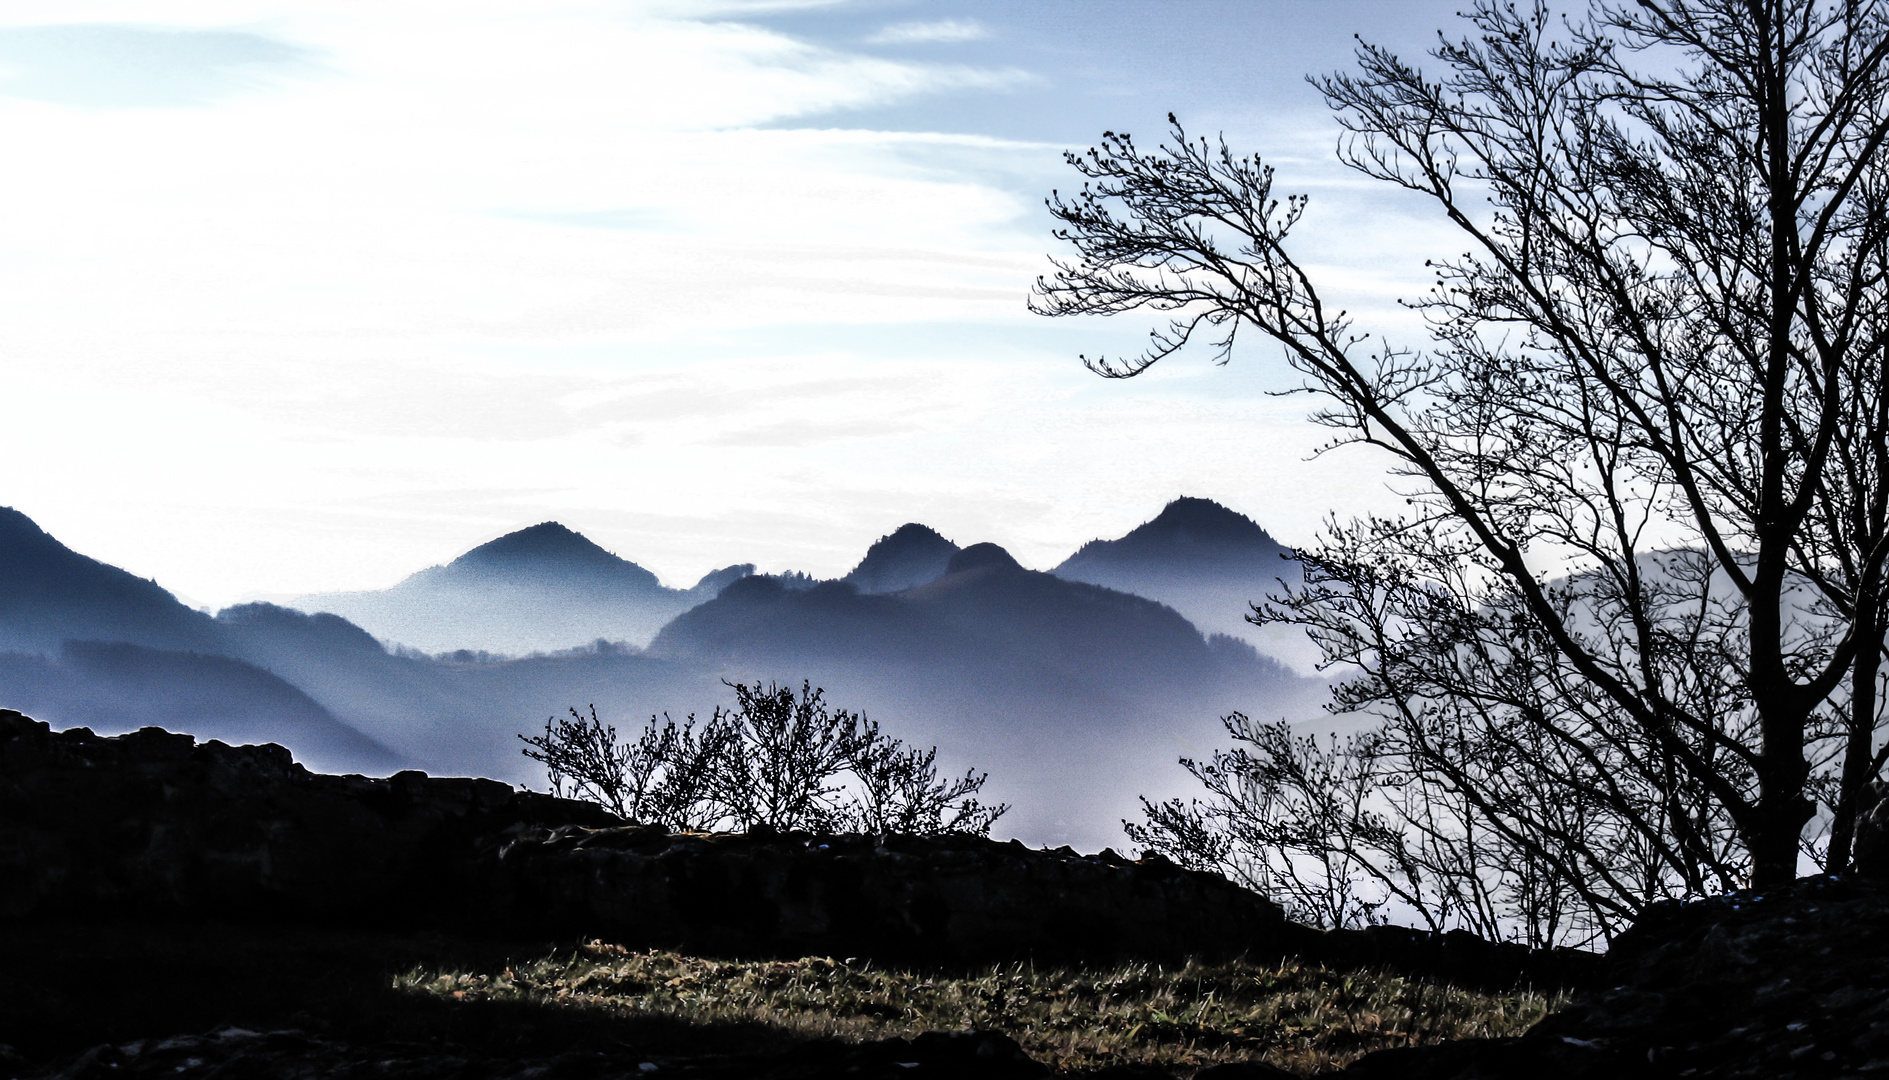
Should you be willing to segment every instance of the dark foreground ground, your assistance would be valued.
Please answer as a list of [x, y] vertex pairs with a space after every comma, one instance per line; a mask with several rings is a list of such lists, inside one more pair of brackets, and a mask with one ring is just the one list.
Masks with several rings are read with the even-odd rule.
[[[644, 1076], [792, 1078], [1088, 1075], [1213, 1080], [1282, 1066], [1301, 1076], [1342, 1067], [1359, 1080], [1596, 1080], [1688, 1076], [1737, 1080], [1889, 1075], [1889, 866], [1650, 909], [1600, 957], [1385, 928], [1324, 933], [1290, 923], [1278, 906], [1223, 879], [1150, 857], [1035, 850], [980, 838], [676, 833], [489, 781], [405, 773], [386, 779], [310, 775], [280, 747], [226, 747], [152, 729], [107, 739], [0, 711], [0, 1077], [574, 1078]], [[1568, 987], [1565, 1003], [1513, 987]]]
[[1512, 1034], [1544, 1014], [1551, 1002], [1539, 994], [1473, 994], [1411, 979], [1293, 965], [1129, 966], [1098, 970], [1037, 971], [1023, 965], [975, 970], [888, 968], [828, 959], [724, 962], [589, 943], [379, 934], [307, 927], [196, 922], [42, 922], [0, 926], [0, 1077], [571, 1077], [897, 1077], [1087, 1075], [1162, 1077], [1280, 1076], [1269, 1062], [1302, 1074], [1338, 1066], [1370, 1050], [1450, 1038]]

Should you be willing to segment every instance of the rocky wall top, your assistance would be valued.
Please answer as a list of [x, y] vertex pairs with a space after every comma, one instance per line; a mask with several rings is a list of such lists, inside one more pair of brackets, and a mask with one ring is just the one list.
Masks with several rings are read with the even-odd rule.
[[1280, 949], [1287, 925], [1278, 906], [1217, 876], [1181, 869], [1166, 861], [1038, 850], [981, 838], [691, 834], [622, 822], [596, 806], [512, 789], [495, 781], [401, 773], [386, 779], [310, 774], [278, 746], [233, 747], [151, 729], [109, 739], [81, 729], [58, 732], [15, 712], [0, 712], [0, 918], [58, 915], [294, 917], [516, 933], [593, 934], [624, 942], [730, 955], [853, 955], [916, 961], [1166, 959]]

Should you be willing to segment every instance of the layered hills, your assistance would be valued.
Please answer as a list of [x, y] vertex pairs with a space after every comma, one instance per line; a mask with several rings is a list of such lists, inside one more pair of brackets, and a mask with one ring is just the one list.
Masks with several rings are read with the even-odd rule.
[[1239, 636], [1269, 655], [1307, 671], [1318, 658], [1301, 631], [1257, 627], [1246, 620], [1252, 606], [1300, 579], [1298, 564], [1290, 560], [1290, 551], [1249, 518], [1211, 500], [1184, 496], [1171, 501], [1155, 518], [1115, 540], [1091, 540], [1050, 572], [1058, 576], [1154, 599], [1171, 606], [1204, 632]]
[[645, 645], [671, 618], [711, 597], [725, 585], [753, 572], [752, 564], [733, 565], [710, 573], [688, 589], [667, 588], [649, 570], [611, 553], [559, 523], [546, 522], [501, 537], [471, 550], [448, 564], [419, 571], [387, 590], [309, 595], [291, 602], [297, 609], [338, 614], [379, 637], [428, 652], [468, 650], [515, 654], [574, 646], [599, 640]]
[[297, 686], [244, 659], [243, 643], [215, 618], [184, 605], [158, 584], [70, 550], [17, 510], [0, 507], [0, 695], [12, 706], [58, 722], [120, 732], [148, 725], [182, 729], [233, 743], [272, 739], [287, 742], [322, 768], [381, 771], [400, 767], [401, 756], [341, 721]]
[[[1220, 740], [1219, 715], [1236, 708], [1265, 715], [1308, 714], [1321, 685], [1295, 677], [1239, 640], [1203, 634], [1174, 608], [1151, 598], [1024, 568], [994, 543], [961, 547], [925, 526], [909, 523], [874, 544], [851, 574], [837, 582], [753, 574], [746, 564], [710, 575], [689, 590], [666, 589], [650, 572], [551, 522], [507, 535], [379, 594], [329, 594], [360, 603], [354, 614], [245, 603], [212, 616], [186, 607], [159, 586], [69, 550], [15, 511], [0, 512], [0, 705], [109, 734], [151, 724], [234, 742], [279, 741], [319, 768], [383, 774], [402, 767], [542, 783], [516, 740], [573, 706], [594, 706], [607, 721], [630, 732], [652, 715], [703, 713], [732, 699], [723, 681], [815, 682], [837, 706], [864, 711], [907, 744], [939, 746], [941, 769], [988, 769], [988, 797], [1015, 805], [1000, 827], [1032, 841], [1098, 848], [1119, 843], [1118, 820], [1135, 812], [1137, 795], [1168, 796], [1188, 790], [1176, 757], [1203, 754]], [[393, 645], [440, 645], [433, 654]]]
[[70, 550], [18, 510], [0, 507], [0, 650], [38, 653], [55, 652], [68, 639], [92, 639], [125, 642], [163, 649], [215, 650], [221, 642], [211, 617], [182, 604], [158, 584]]
[[[1115, 821], [1134, 808], [1134, 794], [1178, 793], [1177, 756], [1200, 753], [1218, 727], [1201, 721], [1267, 700], [1292, 708], [1306, 707], [1299, 681], [1239, 640], [1204, 636], [1172, 609], [1152, 600], [1025, 569], [996, 544], [980, 543], [954, 552], [934, 580], [893, 593], [865, 593], [844, 580], [793, 590], [766, 576], [745, 579], [666, 626], [649, 648], [649, 656], [730, 672], [796, 671], [828, 688], [833, 698], [881, 715], [923, 717], [925, 743], [976, 748], [976, 762], [992, 770], [994, 790], [1018, 805], [1016, 827], [1047, 836], [1078, 822]], [[1049, 801], [1011, 792], [1055, 793]]]
[[874, 594], [896, 592], [928, 583], [944, 575], [959, 547], [929, 527], [915, 523], [907, 523], [871, 545], [859, 564], [841, 579], [862, 593]]

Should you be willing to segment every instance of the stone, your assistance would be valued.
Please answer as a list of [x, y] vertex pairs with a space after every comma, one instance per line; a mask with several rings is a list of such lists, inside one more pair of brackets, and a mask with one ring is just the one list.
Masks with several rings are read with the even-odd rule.
[[1870, 782], [1859, 795], [1853, 844], [1853, 861], [1856, 872], [1873, 877], [1889, 877], [1889, 785], [1879, 779]]
[[1353, 1064], [1345, 1076], [1468, 1080], [1479, 1077], [1576, 1078], [1606, 1080], [1633, 1077], [1783, 1078], [1867, 1074], [1889, 1068], [1889, 895], [1889, 882], [1857, 875], [1824, 875], [1763, 892], [1747, 890], [1692, 902], [1656, 904], [1614, 942], [1604, 962], [1599, 983], [1520, 1037], [1376, 1052]]
[[494, 781], [402, 772], [385, 779], [310, 774], [280, 746], [234, 747], [152, 729], [106, 739], [83, 729], [58, 732], [17, 713], [0, 712], [0, 918], [87, 915], [305, 919], [372, 926], [600, 937], [621, 943], [731, 956], [834, 955], [923, 963], [1042, 962], [1164, 961], [1280, 950], [1288, 927], [1278, 906], [1215, 875], [1186, 870], [1161, 859], [1128, 860], [1040, 850], [969, 836], [819, 836], [758, 830], [742, 835], [672, 833], [658, 826], [625, 822], [592, 805], [518, 790]]
[[470, 1058], [448, 1046], [413, 1044], [356, 1045], [295, 1030], [256, 1032], [227, 1028], [206, 1034], [95, 1047], [35, 1075], [33, 1080], [102, 1080], [106, 1078], [189, 1080], [193, 1077], [364, 1078], [402, 1077], [406, 1080], [458, 1080], [469, 1075], [505, 1080], [620, 1080], [624, 1077], [686, 1076], [694, 1080], [816, 1080], [843, 1077], [854, 1080], [1031, 1080], [1048, 1075], [1048, 1069], [1024, 1054], [1013, 1040], [997, 1031], [927, 1033], [910, 1040], [898, 1038], [855, 1044], [826, 1040], [805, 1043], [783, 1053], [678, 1060], [650, 1059], [640, 1054], [576, 1050], [551, 1057]]

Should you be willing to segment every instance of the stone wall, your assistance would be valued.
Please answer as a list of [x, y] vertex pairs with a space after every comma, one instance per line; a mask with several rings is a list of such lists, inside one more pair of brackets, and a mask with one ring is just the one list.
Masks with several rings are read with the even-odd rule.
[[1043, 963], [1121, 958], [1164, 960], [1281, 950], [1286, 925], [1278, 906], [1215, 875], [1184, 870], [1157, 856], [1133, 862], [1110, 854], [1083, 856], [972, 837], [711, 835], [668, 833], [654, 826], [591, 830], [570, 826], [552, 830], [523, 828], [501, 849], [507, 908], [547, 927], [632, 929], [643, 942], [716, 955], [860, 956], [892, 960], [1002, 960], [1029, 957]]
[[1153, 960], [1280, 950], [1287, 926], [1277, 906], [1214, 875], [1186, 871], [1158, 858], [1087, 857], [974, 838], [679, 834], [621, 822], [595, 806], [522, 791], [488, 780], [434, 778], [408, 771], [386, 779], [310, 774], [279, 746], [233, 747], [151, 729], [107, 739], [80, 728], [60, 733], [17, 713], [0, 712], [0, 918], [85, 914], [339, 920], [381, 926], [440, 926], [477, 932], [598, 935], [622, 942], [729, 955], [835, 955], [931, 962]]
[[694, 834], [623, 822], [594, 805], [518, 790], [496, 781], [400, 773], [385, 779], [309, 773], [276, 745], [234, 747], [153, 729], [108, 738], [80, 729], [58, 732], [19, 713], [0, 710], [0, 918], [83, 915], [311, 919], [387, 928], [439, 927], [474, 933], [585, 935], [714, 955], [871, 957], [884, 960], [961, 963], [1033, 959], [1044, 963], [1292, 955], [1327, 963], [1394, 970], [1486, 988], [1576, 986], [1592, 976], [1599, 957], [1567, 950], [1545, 951], [1392, 927], [1327, 933], [1288, 923], [1277, 905], [1216, 875], [1182, 869], [1156, 855], [1133, 861], [1109, 852], [1087, 856], [977, 838]]
[[387, 779], [311, 774], [276, 745], [234, 747], [149, 728], [120, 737], [101, 738], [82, 728], [59, 732], [14, 712], [0, 710], [0, 917], [89, 914], [125, 916], [298, 914], [374, 920], [432, 918], [435, 911], [467, 912], [476, 908], [467, 892], [481, 876], [475, 855], [482, 837], [523, 820], [560, 825], [610, 825], [616, 821], [598, 807], [526, 792], [489, 780], [431, 778], [409, 771]]
[[1597, 984], [1519, 1038], [1380, 1051], [1354, 1064], [1345, 1074], [1367, 1080], [1469, 1080], [1508, 1076], [1557, 1080], [1621, 1080], [1626, 1077], [1710, 1077], [1745, 1080], [1880, 1075], [1889, 1069], [1889, 882], [1853, 875], [1824, 875], [1765, 892], [1747, 890], [1685, 903], [1652, 905], [1612, 946]]

